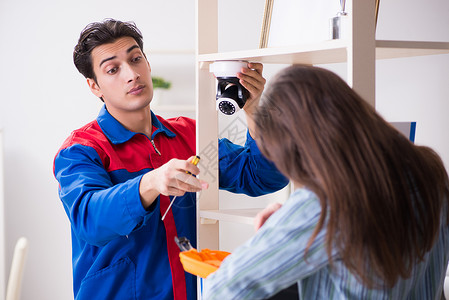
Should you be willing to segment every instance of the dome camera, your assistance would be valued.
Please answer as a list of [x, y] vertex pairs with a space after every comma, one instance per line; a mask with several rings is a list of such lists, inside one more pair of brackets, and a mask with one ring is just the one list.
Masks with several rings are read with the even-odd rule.
[[250, 93], [238, 82], [237, 73], [240, 72], [242, 67], [247, 67], [248, 61], [216, 61], [210, 65], [209, 70], [214, 74], [218, 81], [216, 97], [216, 106], [219, 111], [226, 115], [231, 115], [243, 108]]

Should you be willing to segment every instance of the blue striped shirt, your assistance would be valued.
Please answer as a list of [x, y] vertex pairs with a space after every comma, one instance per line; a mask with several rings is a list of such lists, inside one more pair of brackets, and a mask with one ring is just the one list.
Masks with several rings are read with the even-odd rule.
[[335, 250], [332, 254], [333, 268], [330, 267], [325, 245], [325, 228], [319, 233], [309, 249], [306, 261], [304, 256], [307, 243], [317, 225], [321, 211], [319, 200], [314, 193], [306, 189], [297, 189], [281, 208], [269, 218], [254, 236], [225, 259], [220, 268], [206, 279], [204, 284], [203, 299], [207, 300], [212, 299], [264, 299], [298, 282], [300, 299], [440, 299], [449, 257], [449, 231], [447, 226], [442, 222], [440, 233], [433, 248], [426, 255], [424, 261], [416, 265], [409, 279], [400, 279], [392, 289], [368, 289], [344, 266]]

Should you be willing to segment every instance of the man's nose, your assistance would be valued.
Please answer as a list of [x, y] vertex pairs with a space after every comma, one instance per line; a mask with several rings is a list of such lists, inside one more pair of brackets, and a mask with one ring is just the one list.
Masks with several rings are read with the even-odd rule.
[[140, 75], [133, 67], [128, 64], [126, 64], [122, 66], [122, 74], [124, 75], [125, 79], [127, 82], [131, 82], [137, 80], [140, 76]]

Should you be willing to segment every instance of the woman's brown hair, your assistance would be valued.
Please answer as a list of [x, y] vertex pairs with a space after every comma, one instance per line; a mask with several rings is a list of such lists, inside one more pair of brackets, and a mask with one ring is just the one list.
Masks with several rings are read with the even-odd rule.
[[254, 120], [260, 149], [267, 158], [273, 161], [280, 171], [293, 181], [301, 183], [319, 196], [322, 212], [318, 224], [308, 244], [308, 249], [317, 234], [326, 227], [326, 245], [329, 258], [333, 246], [337, 249], [340, 257], [348, 269], [369, 287], [374, 287], [380, 280], [388, 287], [392, 287], [400, 277], [406, 278], [410, 276], [414, 265], [421, 260], [433, 245], [439, 232], [442, 209], [448, 209], [447, 202], [449, 198], [448, 177], [440, 157], [431, 148], [415, 145], [388, 123], [338, 76], [330, 71], [315, 67], [298, 65], [284, 69], [271, 81], [264, 94]]

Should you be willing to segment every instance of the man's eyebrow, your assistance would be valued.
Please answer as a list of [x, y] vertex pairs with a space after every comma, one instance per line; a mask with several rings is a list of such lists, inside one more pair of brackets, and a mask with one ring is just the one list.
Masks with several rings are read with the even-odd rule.
[[[107, 58], [101, 61], [99, 65], [101, 67], [102, 64], [108, 61], [112, 60], [116, 58], [116, 56], [112, 56], [112, 57]], [[136, 48], [140, 48], [139, 47], [138, 45], [134, 45], [132, 46], [129, 48], [128, 48], [126, 52], [129, 53], [134, 49]]]
[[116, 56], [112, 56], [112, 57], [107, 58], [101, 61], [99, 65], [100, 68], [102, 64], [108, 61], [112, 60], [116, 58]]
[[138, 48], [140, 47], [138, 45], [134, 45], [130, 47], [127, 51], [127, 53], [130, 53], [133, 49]]

